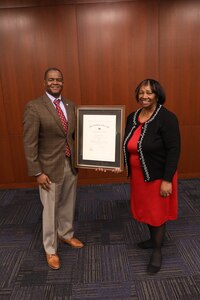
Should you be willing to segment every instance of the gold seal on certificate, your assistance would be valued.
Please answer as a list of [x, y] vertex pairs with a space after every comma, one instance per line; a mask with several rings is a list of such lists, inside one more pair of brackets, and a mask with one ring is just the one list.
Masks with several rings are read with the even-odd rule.
[[124, 106], [94, 106], [78, 106], [76, 110], [76, 151], [75, 155], [76, 167], [81, 168], [102, 168], [111, 169], [118, 168], [123, 171], [122, 145], [124, 128], [124, 122], [125, 110]]

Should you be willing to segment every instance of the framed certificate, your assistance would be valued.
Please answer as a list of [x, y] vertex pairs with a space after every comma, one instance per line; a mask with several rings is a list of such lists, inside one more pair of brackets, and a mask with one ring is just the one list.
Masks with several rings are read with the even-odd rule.
[[124, 132], [125, 112], [125, 106], [91, 106], [77, 106], [76, 111], [76, 119], [75, 160], [76, 168], [85, 168], [89, 169], [94, 168], [104, 168], [108, 169], [119, 168], [123, 171], [123, 164], [122, 145]]

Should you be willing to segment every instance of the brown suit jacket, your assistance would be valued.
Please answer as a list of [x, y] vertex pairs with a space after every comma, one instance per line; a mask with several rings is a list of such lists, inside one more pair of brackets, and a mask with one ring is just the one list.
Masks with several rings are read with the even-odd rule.
[[[45, 93], [44, 95], [27, 103], [25, 108], [23, 121], [24, 131], [24, 146], [28, 169], [28, 175], [33, 176], [41, 172], [49, 176], [50, 180], [53, 182], [59, 182], [63, 177], [64, 165], [66, 156], [65, 155], [66, 136], [59, 117], [55, 108], [50, 99], [49, 99]], [[74, 145], [75, 123], [75, 105], [72, 101], [62, 98], [63, 103], [64, 103], [68, 118], [68, 128], [67, 141], [71, 151], [71, 165], [72, 171], [75, 175], [78, 171], [74, 166]]]

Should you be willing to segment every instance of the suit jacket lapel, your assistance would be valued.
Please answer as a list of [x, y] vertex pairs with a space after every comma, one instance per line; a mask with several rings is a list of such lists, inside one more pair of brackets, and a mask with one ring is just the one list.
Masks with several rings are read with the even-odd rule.
[[56, 110], [50, 99], [48, 98], [46, 94], [43, 97], [43, 102], [46, 107], [51, 114], [55, 120], [56, 124], [57, 124], [64, 134], [65, 134], [65, 132], [60, 119]]
[[72, 115], [70, 107], [68, 101], [63, 98], [62, 97], [62, 102], [63, 102], [67, 113], [68, 125], [68, 130], [69, 128], [72, 123], [72, 119], [73, 115]]

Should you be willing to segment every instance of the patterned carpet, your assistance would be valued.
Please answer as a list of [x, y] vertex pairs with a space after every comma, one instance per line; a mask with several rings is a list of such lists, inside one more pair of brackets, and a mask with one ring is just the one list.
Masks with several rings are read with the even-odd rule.
[[58, 253], [61, 259], [62, 266], [60, 270], [52, 270], [47, 266], [42, 246], [41, 217], [42, 209], [37, 189], [0, 190], [0, 300], [65, 300], [89, 300], [120, 299], [149, 300], [200, 299], [200, 179], [179, 180], [179, 220], [168, 223], [165, 244], [163, 248], [163, 267], [159, 273], [153, 276], [146, 273], [146, 267], [152, 250], [142, 250], [137, 247], [137, 242], [148, 237], [148, 233], [145, 226], [133, 220], [129, 211], [129, 184], [82, 186], [78, 188], [75, 222], [76, 236], [85, 242], [86, 246], [82, 249], [73, 249], [66, 245], [60, 244]]

